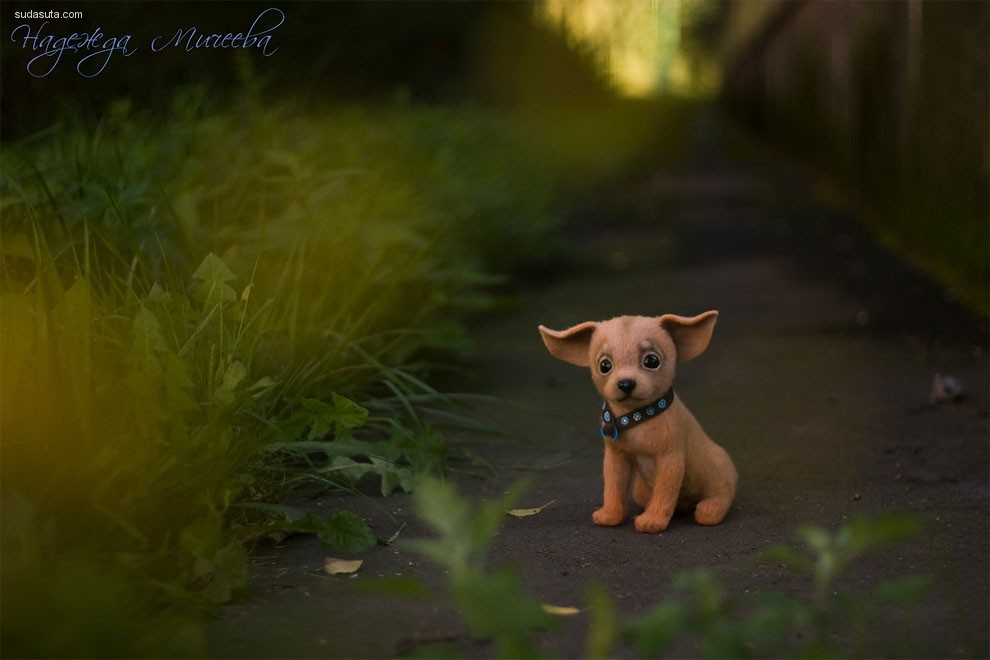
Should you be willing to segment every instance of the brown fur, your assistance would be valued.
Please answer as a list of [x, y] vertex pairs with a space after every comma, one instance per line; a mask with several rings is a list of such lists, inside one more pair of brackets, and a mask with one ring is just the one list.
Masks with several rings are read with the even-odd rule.
[[[645, 510], [634, 519], [637, 531], [656, 533], [666, 529], [674, 512], [693, 509], [695, 520], [702, 525], [718, 525], [727, 514], [735, 494], [737, 474], [729, 455], [710, 439], [679, 396], [675, 396], [670, 408], [659, 416], [623, 431], [617, 441], [605, 439], [604, 474], [604, 505], [593, 514], [593, 521], [600, 525], [619, 525], [624, 521], [630, 488], [634, 501]], [[544, 342], [551, 354], [560, 359], [579, 366], [590, 367], [594, 384], [617, 416], [659, 399], [673, 383], [676, 363], [686, 362], [701, 354], [708, 346], [717, 316], [716, 310], [691, 318], [669, 315], [654, 317], [625, 316], [602, 322], [586, 322], [560, 332], [539, 326]], [[660, 358], [660, 368], [648, 369], [643, 360], [650, 353]], [[633, 381], [636, 385], [628, 393], [619, 388], [620, 381]], [[612, 365], [608, 373], [601, 373], [599, 366], [606, 357]]]

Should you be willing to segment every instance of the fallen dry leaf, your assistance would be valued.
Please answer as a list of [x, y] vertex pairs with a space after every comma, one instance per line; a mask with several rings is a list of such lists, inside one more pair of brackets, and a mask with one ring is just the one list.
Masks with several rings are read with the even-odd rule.
[[507, 511], [508, 515], [516, 517], [526, 517], [538, 514], [543, 510], [556, 502], [552, 500], [540, 507], [525, 509], [514, 509]]
[[402, 524], [399, 529], [388, 539], [384, 541], [384, 545], [389, 546], [395, 543], [401, 533], [404, 529], [407, 524], [403, 523]]
[[557, 616], [572, 616], [581, 612], [578, 608], [563, 606], [558, 606], [547, 604], [542, 604], [541, 607], [543, 611], [549, 614]]
[[363, 560], [349, 560], [326, 557], [323, 563], [323, 571], [328, 574], [332, 575], [343, 574], [348, 574], [356, 572], [363, 564]]

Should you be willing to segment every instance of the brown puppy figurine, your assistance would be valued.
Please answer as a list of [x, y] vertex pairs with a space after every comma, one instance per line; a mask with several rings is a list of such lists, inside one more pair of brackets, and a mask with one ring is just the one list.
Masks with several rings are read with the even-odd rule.
[[604, 505], [592, 515], [596, 525], [619, 526], [624, 520], [631, 481], [634, 501], [645, 510], [634, 519], [637, 531], [655, 533], [666, 529], [674, 512], [693, 509], [696, 522], [710, 526], [722, 522], [734, 498], [738, 473], [726, 451], [712, 441], [672, 388], [676, 363], [684, 363], [700, 355], [709, 344], [718, 314], [715, 310], [690, 318], [667, 314], [659, 317], [623, 316], [608, 321], [583, 323], [559, 332], [539, 326], [544, 343], [554, 357], [579, 366], [590, 367], [593, 382], [605, 400], [602, 410], [602, 435], [604, 439]]

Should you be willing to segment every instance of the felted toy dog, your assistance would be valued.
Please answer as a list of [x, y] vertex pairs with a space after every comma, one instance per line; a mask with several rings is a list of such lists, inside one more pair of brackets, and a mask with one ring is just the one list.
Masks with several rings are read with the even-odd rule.
[[695, 358], [708, 347], [717, 317], [715, 310], [690, 318], [667, 314], [659, 317], [624, 316], [601, 322], [586, 322], [559, 332], [539, 326], [545, 345], [553, 356], [577, 366], [590, 367], [594, 384], [603, 398], [601, 434], [604, 440], [604, 505], [592, 514], [597, 525], [616, 526], [624, 521], [631, 482], [634, 501], [645, 510], [635, 518], [635, 527], [639, 532], [657, 533], [666, 529], [674, 512], [693, 509], [696, 522], [705, 525], [719, 524], [727, 514], [736, 492], [737, 472], [727, 452], [710, 439], [692, 414], [673, 390], [675, 365]]

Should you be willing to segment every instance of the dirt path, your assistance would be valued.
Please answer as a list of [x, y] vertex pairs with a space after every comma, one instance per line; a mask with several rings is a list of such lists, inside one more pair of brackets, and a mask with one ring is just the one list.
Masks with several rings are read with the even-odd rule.
[[[886, 574], [929, 573], [937, 578], [913, 655], [936, 657], [988, 653], [990, 585], [990, 458], [987, 324], [958, 310], [944, 295], [875, 247], [843, 213], [812, 199], [805, 182], [779, 165], [729, 152], [712, 116], [701, 116], [694, 159], [673, 169], [646, 169], [638, 178], [592, 193], [567, 225], [574, 250], [551, 278], [520, 293], [517, 307], [475, 327], [479, 347], [462, 388], [504, 400], [477, 406], [477, 411], [517, 436], [515, 440], [474, 441], [472, 447], [499, 468], [497, 479], [460, 479], [462, 489], [478, 497], [496, 495], [521, 475], [533, 478], [521, 507], [557, 502], [537, 516], [506, 520], [492, 547], [492, 560], [517, 565], [531, 595], [546, 603], [583, 606], [588, 583], [604, 584], [625, 616], [640, 612], [669, 594], [674, 574], [697, 567], [717, 569], [731, 593], [808, 588], [783, 568], [754, 565], [754, 557], [778, 543], [796, 544], [795, 528], [811, 522], [834, 530], [856, 513], [916, 513], [924, 522], [923, 534], [850, 575], [844, 587], [867, 586]], [[601, 497], [601, 448], [595, 423], [599, 402], [585, 371], [554, 360], [543, 348], [535, 326], [561, 327], [622, 314], [699, 313], [708, 309], [721, 311], [712, 344], [706, 354], [679, 369], [676, 389], [711, 436], [731, 453], [741, 474], [738, 498], [724, 525], [706, 529], [679, 517], [663, 535], [638, 535], [630, 523], [616, 528], [597, 528], [589, 520]], [[355, 593], [353, 584], [372, 576], [414, 575], [435, 586], [444, 580], [425, 560], [393, 546], [370, 550], [358, 578], [334, 579], [319, 574], [325, 553], [312, 538], [257, 553], [250, 599], [227, 608], [209, 636], [216, 655], [224, 657], [393, 657], [428, 641], [462, 636], [462, 623], [444, 603]], [[545, 641], [548, 654], [576, 658], [584, 653], [586, 618], [578, 615]], [[964, 385], [965, 399], [946, 405], [927, 405], [936, 372], [950, 373]], [[401, 495], [382, 503], [406, 524], [404, 539], [425, 533]], [[357, 504], [385, 537], [396, 526], [372, 506]]]

